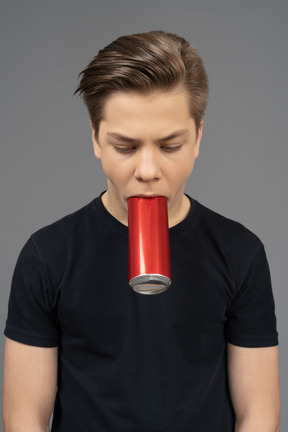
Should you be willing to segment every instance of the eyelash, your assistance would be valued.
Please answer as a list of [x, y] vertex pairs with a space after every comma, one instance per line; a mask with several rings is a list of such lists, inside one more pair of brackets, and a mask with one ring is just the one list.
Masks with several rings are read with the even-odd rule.
[[164, 151], [169, 153], [170, 152], [174, 152], [178, 150], [180, 150], [180, 149], [182, 146], [182, 144], [178, 144], [180, 145], [170, 146], [166, 146], [162, 147], [162, 151], [163, 149]]
[[134, 147], [120, 147], [114, 146], [114, 149], [118, 152], [124, 154], [132, 153], [132, 152], [137, 149]]
[[[128, 154], [133, 152], [138, 148], [136, 147], [122, 147], [114, 146], [114, 149], [118, 152], [124, 154]], [[161, 146], [160, 149], [165, 152], [170, 153], [175, 152], [181, 148], [182, 146], [182, 144], [178, 144], [180, 145], [170, 146]]]

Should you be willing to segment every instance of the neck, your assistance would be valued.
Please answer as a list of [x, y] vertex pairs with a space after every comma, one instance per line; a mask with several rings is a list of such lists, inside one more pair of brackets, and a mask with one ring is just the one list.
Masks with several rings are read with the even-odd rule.
[[168, 212], [168, 216], [169, 228], [170, 228], [176, 225], [184, 220], [188, 215], [190, 211], [191, 207], [191, 203], [189, 198], [184, 194], [183, 194], [181, 202], [178, 208], [172, 212]]

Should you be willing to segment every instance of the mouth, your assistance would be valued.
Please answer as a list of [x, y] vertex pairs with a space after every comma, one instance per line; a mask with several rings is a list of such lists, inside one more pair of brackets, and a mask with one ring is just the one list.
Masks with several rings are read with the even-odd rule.
[[128, 199], [133, 197], [142, 198], [149, 198], [162, 197], [165, 195], [157, 194], [134, 194], [136, 195], [132, 195], [128, 197]]

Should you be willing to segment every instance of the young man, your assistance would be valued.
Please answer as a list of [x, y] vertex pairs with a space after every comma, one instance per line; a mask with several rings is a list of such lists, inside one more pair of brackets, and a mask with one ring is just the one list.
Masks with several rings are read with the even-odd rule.
[[[208, 94], [208, 80], [202, 62], [192, 45], [176, 35], [157, 31], [121, 37], [102, 50], [84, 70], [77, 91], [82, 95], [89, 110], [95, 154], [101, 161], [108, 183], [107, 191], [79, 211], [33, 234], [21, 252], [14, 274], [5, 333], [7, 337], [4, 379], [4, 431], [48, 431], [50, 416], [54, 410], [52, 431], [56, 432], [111, 431], [275, 432], [279, 430], [280, 415], [277, 338], [273, 299], [268, 266], [263, 246], [257, 237], [241, 225], [216, 214], [185, 194], [184, 189], [198, 155]], [[130, 196], [167, 196], [170, 235], [172, 283], [168, 290], [159, 295], [147, 296], [136, 293], [128, 286], [128, 260], [127, 201]]]

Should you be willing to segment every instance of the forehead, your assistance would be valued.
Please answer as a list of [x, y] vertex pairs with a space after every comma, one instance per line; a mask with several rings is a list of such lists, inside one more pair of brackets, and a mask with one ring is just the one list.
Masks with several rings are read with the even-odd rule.
[[167, 91], [153, 91], [144, 94], [136, 92], [118, 92], [112, 95], [105, 103], [102, 120], [103, 126], [114, 129], [114, 127], [131, 128], [135, 130], [143, 128], [151, 128], [155, 127], [167, 129], [170, 125], [179, 129], [187, 128], [188, 123], [194, 122], [190, 115], [188, 94], [186, 90], [180, 87]]

